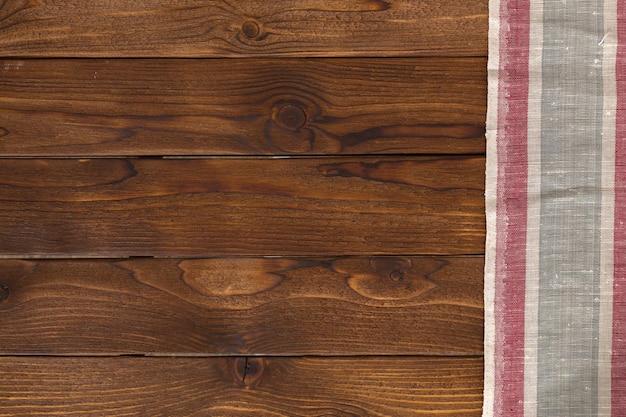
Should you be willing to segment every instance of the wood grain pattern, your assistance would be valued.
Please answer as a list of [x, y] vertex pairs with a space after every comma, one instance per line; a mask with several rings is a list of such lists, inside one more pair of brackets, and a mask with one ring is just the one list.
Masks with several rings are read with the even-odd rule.
[[290, 355], [313, 354], [353, 354], [478, 355], [482, 353], [483, 316], [482, 305], [482, 280], [483, 258], [379, 257], [321, 258], [250, 258], [87, 260], [0, 261], [0, 286], [4, 295], [0, 297], [0, 354], [210, 354], [277, 354]]
[[204, 416], [380, 416], [399, 417], [420, 415], [467, 416], [480, 416], [482, 399], [482, 358], [398, 358], [362, 357], [340, 358], [38, 358], [0, 357], [0, 417], [61, 415], [66, 416]]
[[342, 0], [241, 0], [234, 2], [223, 0], [147, 0], [94, 2], [90, 0], [74, 0], [70, 2], [15, 0], [0, 2], [0, 48], [3, 56], [55, 57], [186, 57], [265, 56], [487, 56], [488, 9], [486, 0], [422, 0], [361, 0], [346, 2]]
[[484, 247], [484, 157], [395, 157], [384, 159], [369, 158], [297, 159], [119, 159], [53, 160], [10, 159], [0, 160], [0, 254], [11, 257], [32, 256], [100, 256], [108, 257], [141, 256], [294, 255], [435, 254], [480, 254]]
[[481, 416], [483, 383], [482, 255], [484, 251], [484, 168], [488, 0], [106, 0], [0, 0], [0, 416], [268, 416]]
[[484, 152], [484, 126], [486, 107], [486, 63], [484, 59], [260, 59], [222, 60], [5, 60], [0, 62], [0, 156], [87, 156], [271, 154], [395, 154], [418, 153], [476, 154]]

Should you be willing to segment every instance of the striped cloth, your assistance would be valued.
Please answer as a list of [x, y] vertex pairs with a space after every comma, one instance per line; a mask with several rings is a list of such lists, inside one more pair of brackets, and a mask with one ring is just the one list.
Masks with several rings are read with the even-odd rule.
[[490, 0], [489, 101], [487, 128], [487, 247], [485, 285], [485, 416], [538, 416], [555, 417], [626, 416], [626, 0]]

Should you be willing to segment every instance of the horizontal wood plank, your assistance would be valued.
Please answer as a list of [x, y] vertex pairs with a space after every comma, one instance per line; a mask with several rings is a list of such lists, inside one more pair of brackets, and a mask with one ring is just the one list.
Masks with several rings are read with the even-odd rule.
[[484, 59], [262, 59], [222, 60], [5, 60], [0, 63], [4, 69], [0, 76], [0, 156], [126, 156], [141, 155], [392, 154], [420, 153], [475, 154], [484, 152], [484, 125], [486, 109], [486, 63]]
[[234, 2], [223, 0], [194, 0], [160, 1], [148, 0], [94, 2], [90, 0], [75, 0], [70, 3], [49, 0], [37, 1], [18, 0], [1, 2], [0, 11], [0, 49], [2, 56], [54, 57], [176, 57], [284, 56], [487, 56], [488, 4], [486, 0], [422, 0], [361, 0], [346, 2], [342, 0], [241, 0]]
[[81, 257], [267, 255], [478, 254], [484, 251], [484, 157], [395, 157], [391, 158], [205, 159], [5, 159], [0, 161], [0, 255], [5, 257], [38, 256], [77, 256]]
[[391, 358], [369, 357], [335, 358], [56, 358], [3, 357], [0, 361], [0, 415], [6, 417], [55, 415], [72, 416], [238, 416], [382, 416], [397, 417], [421, 415], [454, 416], [480, 416], [482, 405], [482, 358]]
[[0, 261], [0, 354], [163, 354], [192, 353], [218, 355], [229, 354], [341, 354], [395, 354], [482, 355], [483, 316], [482, 303], [483, 257], [349, 257], [324, 259], [294, 258], [247, 258], [173, 259]]

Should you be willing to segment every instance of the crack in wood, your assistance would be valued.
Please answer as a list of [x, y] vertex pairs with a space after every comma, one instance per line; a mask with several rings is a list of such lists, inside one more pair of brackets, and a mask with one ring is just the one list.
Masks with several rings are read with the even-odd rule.
[[245, 384], [246, 377], [251, 366], [249, 362], [249, 358], [247, 357], [246, 356], [245, 360], [243, 377], [242, 378], [242, 383]]

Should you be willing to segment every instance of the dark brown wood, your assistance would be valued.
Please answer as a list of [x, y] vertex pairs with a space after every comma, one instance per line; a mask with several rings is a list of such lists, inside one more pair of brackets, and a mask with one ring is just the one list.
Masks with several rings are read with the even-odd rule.
[[0, 160], [0, 254], [11, 257], [30, 256], [147, 256], [293, 255], [438, 254], [476, 254], [484, 251], [484, 157], [395, 157], [391, 158], [275, 159], [90, 159], [50, 160], [10, 159]]
[[0, 156], [88, 156], [270, 154], [394, 154], [417, 153], [475, 154], [484, 152], [484, 126], [486, 107], [486, 63], [484, 59], [310, 59], [168, 60], [3, 60], [0, 82]]
[[239, 0], [235, 2], [220, 0], [155, 1], [151, 0], [113, 0], [102, 2], [75, 0], [71, 2], [14, 0], [1, 2], [0, 11], [0, 50], [3, 56], [54, 57], [207, 57], [244, 56], [487, 56], [488, 4], [487, 0], [359, 0], [347, 2], [343, 0]]
[[429, 257], [350, 257], [322, 259], [292, 258], [137, 259], [112, 261], [98, 260], [42, 261], [0, 260], [0, 285], [7, 297], [0, 297], [0, 354], [120, 354], [125, 353], [168, 354], [184, 353], [217, 354], [395, 354], [478, 355], [482, 353], [483, 318], [482, 303], [482, 282], [483, 258]]
[[53, 415], [74, 416], [181, 416], [222, 416], [226, 417], [255, 416], [380, 416], [399, 417], [421, 415], [454, 416], [480, 416], [482, 404], [482, 358], [353, 357], [349, 358], [79, 358], [49, 358], [5, 357], [0, 360], [0, 416], [12, 417]]
[[481, 416], [483, 382], [482, 256], [442, 256], [484, 253], [484, 151], [488, 0], [106, 0], [0, 0], [0, 416], [382, 416], [399, 417], [419, 415]]

